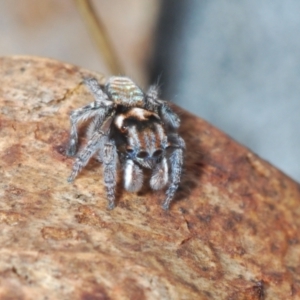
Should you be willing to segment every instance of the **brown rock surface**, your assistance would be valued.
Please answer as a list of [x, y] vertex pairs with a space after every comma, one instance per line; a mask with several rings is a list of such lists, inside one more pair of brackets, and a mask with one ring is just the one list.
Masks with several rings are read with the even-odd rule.
[[[106, 200], [102, 182], [101, 167], [93, 159], [72, 184], [66, 183], [74, 159], [65, 157], [65, 148], [68, 138], [69, 125], [68, 114], [71, 110], [90, 102], [92, 97], [82, 84], [82, 75], [92, 73], [73, 66], [47, 59], [24, 57], [7, 57], [0, 60], [0, 299], [300, 299], [300, 188], [298, 184], [217, 129], [197, 117], [178, 109], [182, 119], [181, 133], [187, 144], [185, 169], [181, 186], [169, 212], [163, 211], [160, 205], [163, 199], [163, 192], [154, 193], [146, 189], [143, 193], [135, 194], [128, 193], [119, 188], [117, 207], [111, 211], [106, 210]], [[98, 74], [100, 81], [105, 79]]]

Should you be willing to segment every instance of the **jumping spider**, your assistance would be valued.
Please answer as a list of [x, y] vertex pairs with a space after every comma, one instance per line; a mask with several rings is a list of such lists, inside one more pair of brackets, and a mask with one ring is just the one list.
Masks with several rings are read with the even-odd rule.
[[73, 170], [67, 181], [72, 182], [80, 171], [86, 166], [90, 158], [94, 156], [103, 164], [104, 182], [106, 189], [109, 209], [113, 209], [115, 205], [115, 190], [117, 179], [117, 166], [118, 160], [124, 169], [124, 186], [126, 190], [133, 192], [139, 191], [143, 183], [143, 168], [152, 170], [150, 185], [153, 190], [159, 190], [169, 183], [165, 199], [162, 206], [167, 211], [180, 182], [185, 144], [182, 138], [176, 132], [180, 124], [180, 118], [171, 110], [166, 101], [158, 99], [158, 88], [152, 85], [146, 94], [130, 79], [126, 77], [110, 77], [103, 89], [94, 77], [84, 79], [86, 85], [94, 96], [94, 102], [71, 112], [70, 117], [71, 126], [69, 146], [66, 154], [73, 157], [77, 151], [78, 140], [77, 123], [92, 119], [87, 131], [88, 143], [78, 155], [73, 166]]

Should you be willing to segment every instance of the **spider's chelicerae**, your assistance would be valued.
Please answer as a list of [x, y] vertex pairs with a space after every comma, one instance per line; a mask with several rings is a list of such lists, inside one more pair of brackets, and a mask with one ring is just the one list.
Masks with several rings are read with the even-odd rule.
[[152, 174], [150, 180], [150, 185], [153, 190], [160, 190], [168, 184], [166, 195], [162, 207], [167, 210], [179, 185], [182, 169], [185, 144], [182, 138], [176, 133], [180, 123], [180, 118], [171, 110], [166, 101], [158, 99], [158, 88], [152, 85], [146, 94], [128, 77], [110, 77], [102, 89], [96, 79], [92, 78], [85, 79], [85, 83], [93, 95], [95, 101], [81, 108], [72, 111], [70, 117], [71, 124], [70, 139], [67, 155], [72, 156], [77, 152], [78, 139], [77, 124], [82, 121], [91, 120], [87, 133], [88, 140], [87, 144], [79, 153], [74, 163], [72, 172], [68, 180], [71, 183], [93, 155], [103, 164], [104, 182], [106, 189], [109, 209], [113, 209], [115, 205], [115, 190], [117, 179], [117, 166], [119, 162], [123, 168], [124, 179], [124, 186], [126, 190], [133, 192], [139, 191], [143, 184], [143, 169], [152, 169]]

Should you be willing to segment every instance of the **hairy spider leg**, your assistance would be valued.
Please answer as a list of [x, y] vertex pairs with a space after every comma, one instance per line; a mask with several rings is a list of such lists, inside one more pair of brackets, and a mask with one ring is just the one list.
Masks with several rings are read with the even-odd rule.
[[112, 105], [112, 102], [108, 97], [103, 91], [100, 85], [96, 79], [94, 78], [84, 78], [84, 82], [85, 84], [89, 89], [94, 97], [95, 101], [93, 102], [95, 108], [98, 108], [102, 106], [108, 106]]
[[159, 115], [163, 122], [164, 122], [165, 126], [168, 130], [176, 130], [179, 128], [180, 124], [180, 119], [177, 114], [173, 111], [165, 101], [159, 100], [161, 103], [160, 107], [159, 108]]
[[146, 94], [145, 101], [145, 106], [144, 108], [148, 110], [153, 111], [153, 112], [158, 113], [159, 105], [158, 101], [159, 90], [157, 86], [155, 85], [151, 85], [153, 86], [150, 86]]
[[105, 185], [107, 195], [108, 205], [108, 209], [112, 210], [115, 206], [115, 190], [117, 179], [117, 163], [118, 159], [116, 146], [114, 140], [109, 140], [107, 136], [107, 140], [103, 147], [100, 149], [99, 154], [101, 157], [103, 164], [104, 183]]
[[95, 101], [81, 108], [75, 110], [71, 112], [70, 117], [70, 121], [71, 125], [69, 146], [68, 147], [66, 153], [69, 156], [73, 156], [77, 153], [78, 139], [78, 134], [77, 127], [78, 123], [88, 120], [96, 115], [100, 115], [98, 122], [104, 121], [109, 111], [113, 104], [108, 98], [106, 94], [102, 91], [100, 85], [95, 79], [91, 78], [87, 78], [83, 80], [92, 93], [94, 97]]
[[91, 103], [91, 104], [73, 111], [70, 116], [71, 127], [70, 134], [70, 139], [66, 154], [69, 156], [73, 156], [76, 154], [78, 145], [78, 132], [77, 127], [78, 123], [83, 122], [87, 120], [96, 116], [97, 122], [98, 123], [103, 123], [104, 121], [107, 117], [109, 113], [109, 109], [107, 108], [103, 109], [103, 108], [94, 109], [93, 103]]
[[173, 145], [170, 147], [173, 148], [173, 149], [169, 158], [170, 166], [170, 173], [171, 181], [168, 188], [166, 192], [166, 196], [167, 196], [162, 205], [163, 210], [168, 210], [175, 193], [177, 191], [180, 181], [182, 171], [183, 159], [183, 152], [185, 148], [185, 144], [183, 139], [178, 135], [176, 134], [172, 134], [171, 140], [173, 140]]
[[99, 149], [103, 144], [102, 138], [103, 140], [106, 136], [103, 131], [96, 131], [88, 142], [86, 146], [79, 154], [74, 163], [72, 172], [68, 179], [68, 183], [69, 182], [75, 181], [74, 180], [78, 174], [82, 169], [82, 168], [86, 166], [90, 159]]
[[166, 101], [158, 99], [159, 92], [158, 87], [154, 85], [151, 85], [146, 95], [146, 99], [145, 108], [154, 112], [158, 113], [160, 118], [168, 129], [172, 129], [174, 130], [179, 128], [180, 124], [180, 119], [176, 113], [170, 108]]

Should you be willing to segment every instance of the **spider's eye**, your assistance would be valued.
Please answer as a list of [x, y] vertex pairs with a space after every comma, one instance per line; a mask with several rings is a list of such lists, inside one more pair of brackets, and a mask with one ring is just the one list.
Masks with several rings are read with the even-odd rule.
[[128, 154], [131, 154], [135, 151], [131, 148], [127, 148], [126, 151]]
[[137, 157], [142, 159], [148, 157], [149, 156], [148, 152], [144, 151], [140, 151], [137, 155]]
[[160, 149], [158, 150], [156, 150], [152, 155], [153, 158], [158, 158], [162, 155], [163, 151]]
[[121, 129], [122, 131], [126, 131], [128, 128], [127, 126], [123, 125], [122, 125]]

